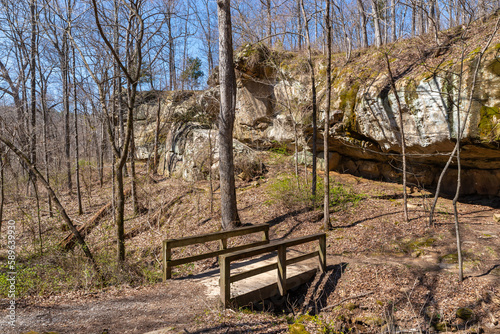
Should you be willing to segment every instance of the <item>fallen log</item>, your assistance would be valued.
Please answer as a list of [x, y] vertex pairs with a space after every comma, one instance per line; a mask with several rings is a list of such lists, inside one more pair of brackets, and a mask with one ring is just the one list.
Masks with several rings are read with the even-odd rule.
[[[152, 220], [154, 220], [158, 219], [163, 212], [168, 210], [169, 209], [175, 204], [181, 200], [184, 197], [189, 194], [193, 192], [193, 190], [191, 189], [182, 194], [177, 196], [168, 202], [167, 204], [163, 206], [153, 214]], [[149, 224], [142, 224], [133, 228], [124, 235], [124, 239], [126, 240], [134, 237], [144, 232], [149, 228], [152, 226]], [[163, 225], [159, 222], [158, 227], [160, 227]]]
[[[109, 212], [112, 208], [112, 200], [98, 210], [86, 223], [82, 225], [77, 227], [78, 232], [84, 237], [90, 233], [102, 220]], [[76, 239], [73, 233], [69, 233], [60, 243], [60, 247], [65, 250], [69, 250], [73, 249], [75, 245]], [[126, 200], [131, 194], [131, 189], [127, 189], [124, 194]]]

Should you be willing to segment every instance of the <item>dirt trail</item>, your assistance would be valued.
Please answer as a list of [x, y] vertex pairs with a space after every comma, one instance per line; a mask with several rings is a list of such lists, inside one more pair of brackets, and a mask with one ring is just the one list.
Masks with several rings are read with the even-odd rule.
[[[41, 332], [54, 331], [61, 334], [72, 333], [100, 334], [105, 333], [146, 333], [152, 331], [159, 333], [189, 333], [195, 332], [206, 325], [203, 319], [206, 313], [218, 311], [217, 299], [212, 296], [207, 298], [207, 288], [188, 279], [171, 280], [166, 285], [162, 283], [142, 288], [123, 287], [119, 289], [114, 288], [97, 293], [77, 296], [56, 296], [23, 305], [17, 310], [17, 326], [15, 330], [6, 330], [2, 328], [2, 332], [9, 333], [24, 333], [31, 330]], [[346, 262], [350, 265], [359, 264], [397, 266], [404, 264], [427, 271], [449, 270], [427, 260], [404, 257], [386, 257], [370, 256], [350, 257], [329, 255], [327, 261], [330, 267]]]
[[[136, 289], [132, 288], [115, 289], [71, 298], [64, 297], [54, 298], [18, 307], [17, 312], [17, 325], [16, 329], [0, 328], [0, 332], [11, 334], [24, 333], [30, 331], [44, 332], [53, 331], [61, 334], [70, 333], [100, 334], [105, 333], [113, 334], [142, 333], [168, 327], [174, 332], [182, 332], [196, 324], [196, 315], [203, 314], [204, 310], [214, 309], [215, 304], [214, 300], [207, 300], [204, 291], [204, 287], [194, 284], [188, 280], [171, 280], [167, 285], [160, 283], [150, 287]], [[0, 318], [4, 320], [5, 314]]]

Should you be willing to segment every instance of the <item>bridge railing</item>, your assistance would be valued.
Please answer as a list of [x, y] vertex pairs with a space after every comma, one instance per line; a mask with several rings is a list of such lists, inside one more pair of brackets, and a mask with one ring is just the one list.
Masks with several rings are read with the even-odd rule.
[[[220, 273], [220, 297], [224, 308], [228, 307], [231, 301], [230, 294], [230, 284], [244, 279], [277, 269], [277, 282], [280, 294], [284, 296], [287, 290], [286, 283], [286, 270], [287, 266], [316, 257], [318, 257], [320, 270], [324, 273], [326, 266], [326, 233], [321, 233], [308, 236], [285, 240], [272, 242], [272, 243], [240, 251], [236, 251], [219, 257]], [[275, 251], [278, 253], [277, 262], [247, 271], [231, 275], [230, 270], [230, 266], [231, 262]], [[288, 247], [295, 246], [319, 240], [319, 245], [318, 250], [299, 256], [288, 259], [286, 257], [286, 251]]]
[[[163, 282], [171, 278], [172, 272], [172, 267], [201, 260], [229, 253], [255, 247], [261, 245], [269, 244], [269, 224], [262, 224], [253, 226], [239, 228], [228, 231], [217, 232], [213, 233], [176, 239], [168, 239], [163, 241], [163, 247], [162, 252], [163, 256]], [[219, 250], [193, 256], [172, 260], [172, 250], [175, 248], [213, 241], [218, 241], [220, 242], [220, 248]], [[228, 248], [227, 243], [229, 238], [262, 232], [262, 241], [257, 241], [242, 245]]]

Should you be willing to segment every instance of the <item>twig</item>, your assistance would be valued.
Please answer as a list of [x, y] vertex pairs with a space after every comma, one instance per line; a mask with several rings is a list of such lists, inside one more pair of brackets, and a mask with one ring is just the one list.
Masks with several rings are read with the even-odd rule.
[[345, 298], [339, 302], [335, 304], [327, 306], [321, 309], [321, 311], [323, 311], [331, 309], [343, 303], [348, 300], [355, 299], [366, 296], [374, 293], [372, 292], [374, 291], [370, 291], [361, 294]]

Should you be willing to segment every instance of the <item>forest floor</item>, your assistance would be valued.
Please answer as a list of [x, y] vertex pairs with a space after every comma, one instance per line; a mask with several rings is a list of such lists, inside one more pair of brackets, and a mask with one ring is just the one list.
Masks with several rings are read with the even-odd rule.
[[[150, 178], [144, 171], [139, 178], [139, 197], [145, 212], [136, 217], [127, 206], [127, 231], [143, 226], [142, 232], [127, 240], [127, 269], [114, 270], [114, 228], [110, 217], [105, 218], [86, 238], [109, 282], [106, 288], [99, 287], [91, 270], [78, 249], [73, 252], [51, 251], [68, 232], [61, 230], [57, 217], [49, 218], [47, 210], [41, 210], [41, 228], [46, 250], [44, 256], [36, 255], [39, 244], [36, 219], [30, 213], [30, 203], [15, 198], [7, 206], [7, 216], [21, 217], [22, 233], [18, 235], [21, 269], [16, 315], [16, 329], [5, 327], [9, 298], [0, 300], [1, 333], [24, 333], [29, 331], [67, 333], [143, 333], [156, 330], [160, 333], [274, 333], [306, 330], [310, 332], [432, 332], [436, 330], [493, 333], [500, 330], [500, 223], [494, 220], [494, 214], [500, 214], [500, 198], [463, 197], [458, 204], [466, 280], [458, 282], [455, 232], [452, 200], [439, 198], [433, 227], [428, 224], [429, 208], [434, 194], [414, 187], [409, 197], [409, 221], [405, 222], [403, 215], [402, 185], [331, 172], [332, 194], [340, 200], [331, 210], [333, 230], [327, 231], [328, 270], [306, 286], [291, 293], [280, 306], [268, 302], [249, 308], [222, 311], [215, 299], [206, 297], [204, 287], [189, 281], [189, 276], [217, 266], [215, 260], [206, 260], [176, 268], [173, 279], [166, 284], [160, 282], [161, 239], [219, 231], [219, 193], [215, 184], [214, 209], [210, 214], [209, 182], [190, 182], [160, 177]], [[293, 167], [289, 157], [267, 153], [262, 157], [268, 173], [246, 181], [237, 179], [237, 193], [240, 218], [244, 224], [270, 223], [270, 239], [297, 237], [323, 231], [322, 208], [314, 210], [302, 194], [307, 190], [294, 188]], [[84, 193], [85, 215], [78, 217], [73, 195], [60, 194], [71, 215], [83, 223], [109, 201], [111, 186], [108, 182], [101, 188], [90, 173]], [[210, 245], [182, 249], [185, 255], [218, 245]], [[2, 262], [7, 258], [3, 249], [0, 255]], [[456, 315], [472, 311], [470, 317]], [[0, 241], [5, 245], [6, 237], [4, 232]], [[6, 283], [0, 278], [0, 289]]]

